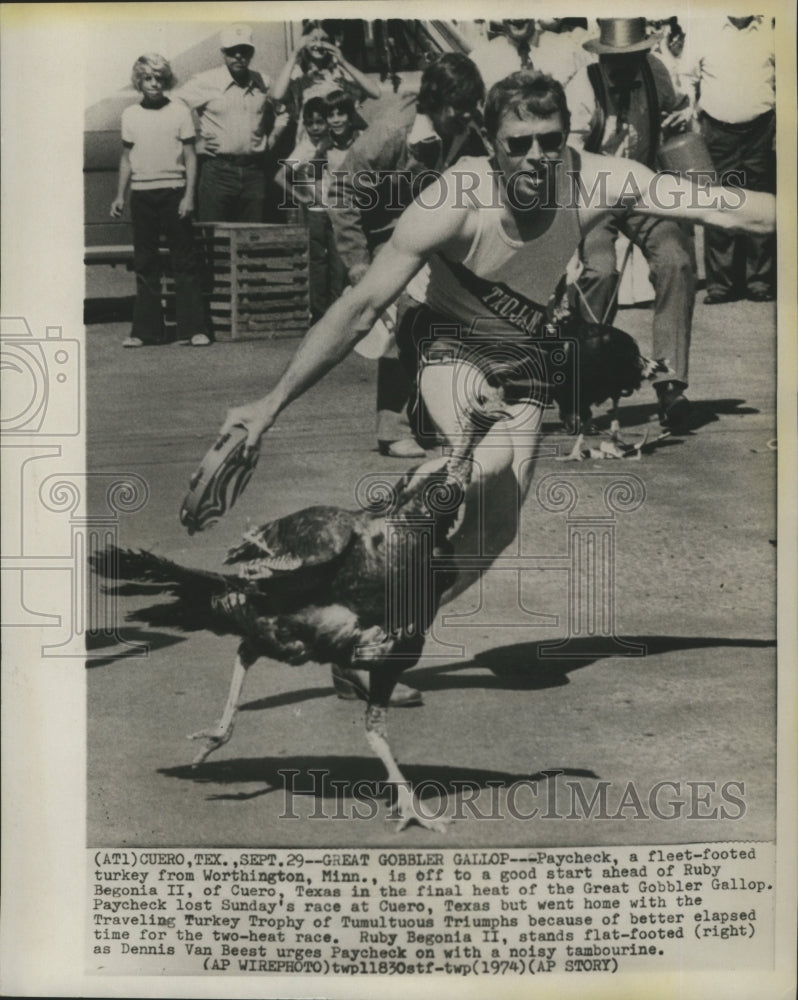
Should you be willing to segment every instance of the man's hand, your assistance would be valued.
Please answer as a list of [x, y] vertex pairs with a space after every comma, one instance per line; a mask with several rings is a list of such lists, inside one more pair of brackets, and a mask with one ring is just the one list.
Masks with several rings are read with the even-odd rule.
[[339, 47], [333, 43], [327, 42], [322, 42], [319, 47], [332, 53], [335, 58], [340, 62], [344, 62], [346, 61], [343, 56]]
[[124, 198], [117, 197], [113, 201], [110, 208], [110, 216], [113, 218], [121, 218], [124, 206]]
[[247, 430], [247, 448], [251, 449], [257, 447], [262, 435], [273, 425], [276, 415], [269, 396], [257, 401], [230, 409], [220, 430], [221, 434], [229, 433], [233, 427], [240, 426]]
[[661, 128], [675, 134], [686, 130], [692, 122], [693, 114], [692, 108], [689, 105], [681, 109], [673, 112], [666, 116], [661, 122]]
[[178, 215], [180, 219], [187, 218], [193, 211], [193, 200], [186, 195], [185, 194], [179, 203], [178, 208]]

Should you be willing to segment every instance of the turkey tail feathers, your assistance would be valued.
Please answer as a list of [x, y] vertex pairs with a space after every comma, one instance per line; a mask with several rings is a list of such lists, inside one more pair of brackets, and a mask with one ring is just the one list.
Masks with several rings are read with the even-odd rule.
[[171, 596], [178, 600], [164, 602], [139, 610], [130, 616], [131, 620], [142, 621], [155, 626], [164, 626], [188, 630], [207, 629], [224, 633], [231, 631], [224, 621], [225, 616], [218, 614], [212, 599], [242, 588], [242, 581], [236, 577], [185, 567], [147, 551], [125, 549], [110, 546], [89, 556], [89, 563], [96, 573], [114, 583], [118, 592], [131, 593], [131, 584], [140, 595]]
[[99, 575], [111, 580], [133, 582], [151, 585], [161, 585], [160, 590], [174, 593], [185, 590], [193, 590], [209, 598], [212, 593], [225, 592], [227, 579], [221, 574], [188, 568], [144, 550], [121, 549], [115, 546], [109, 546], [104, 550], [89, 557], [89, 563]]

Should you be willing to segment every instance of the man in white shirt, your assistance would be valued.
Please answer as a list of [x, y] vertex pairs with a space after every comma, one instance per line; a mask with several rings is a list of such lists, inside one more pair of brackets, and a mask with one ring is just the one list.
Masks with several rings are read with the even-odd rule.
[[283, 115], [276, 121], [272, 102], [268, 99], [269, 79], [248, 67], [255, 52], [252, 29], [246, 24], [232, 24], [221, 31], [221, 49], [224, 65], [196, 75], [173, 95], [186, 103], [199, 118], [200, 130], [198, 153], [202, 158], [198, 190], [198, 217], [200, 221], [263, 222], [266, 185], [266, 150], [286, 124], [287, 116]]
[[[701, 131], [717, 172], [739, 171], [743, 188], [759, 191], [775, 192], [775, 77], [774, 32], [771, 19], [749, 16], [725, 18], [721, 21], [697, 21], [688, 34], [683, 60], [687, 66], [686, 78], [696, 87]], [[754, 301], [772, 301], [775, 297], [775, 236], [758, 237], [707, 230], [705, 235], [706, 303], [711, 305], [729, 302], [744, 297]]]

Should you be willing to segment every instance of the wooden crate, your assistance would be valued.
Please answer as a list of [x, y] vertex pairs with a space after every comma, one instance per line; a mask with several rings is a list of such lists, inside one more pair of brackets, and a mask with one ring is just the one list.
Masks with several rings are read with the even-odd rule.
[[[304, 335], [309, 325], [308, 251], [308, 233], [305, 226], [294, 224], [209, 223], [195, 225], [197, 243], [204, 265], [203, 284], [215, 336], [219, 341]], [[164, 300], [167, 317], [174, 316], [174, 282], [168, 274], [164, 281]]]

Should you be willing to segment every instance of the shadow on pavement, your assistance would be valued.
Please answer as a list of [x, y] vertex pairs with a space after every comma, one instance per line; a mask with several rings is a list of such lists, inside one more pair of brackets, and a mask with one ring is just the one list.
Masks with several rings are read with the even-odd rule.
[[[374, 758], [363, 756], [309, 756], [238, 758], [203, 763], [195, 768], [188, 765], [159, 769], [158, 773], [168, 777], [200, 783], [228, 784], [261, 783], [266, 786], [255, 790], [209, 796], [209, 800], [247, 800], [281, 790], [290, 796], [320, 799], [380, 799], [391, 793], [382, 764]], [[441, 795], [452, 796], [472, 788], [502, 788], [521, 782], [536, 784], [550, 780], [553, 775], [577, 778], [600, 779], [593, 771], [579, 768], [562, 768], [555, 771], [528, 774], [446, 765], [401, 765], [405, 776], [417, 790], [421, 800]]]
[[[466, 662], [416, 668], [412, 673], [413, 684], [423, 691], [477, 688], [537, 690], [569, 684], [568, 674], [603, 659], [624, 657], [594, 653], [595, 639], [571, 640], [570, 647], [571, 655], [539, 659], [538, 648], [545, 643], [518, 643], [481, 652]], [[775, 648], [776, 640], [736, 639], [724, 637], [694, 637], [641, 635], [617, 637], [625, 644], [645, 646], [645, 657], [684, 650], [721, 647], [764, 648]], [[457, 672], [483, 666], [496, 676], [474, 675], [458, 677]]]
[[[422, 691], [484, 689], [540, 690], [569, 684], [568, 674], [603, 659], [624, 657], [616, 653], [595, 653], [595, 639], [571, 640], [569, 647], [570, 655], [538, 656], [538, 647], [552, 643], [519, 643], [495, 648], [476, 654], [472, 659], [412, 669], [412, 683]], [[751, 648], [775, 648], [776, 640], [718, 637], [637, 635], [616, 637], [625, 644], [645, 647], [644, 657], [685, 650], [724, 647]], [[242, 704], [239, 711], [254, 711], [278, 708], [332, 695], [332, 686], [281, 693]], [[188, 637], [131, 628], [124, 638], [128, 641], [147, 645], [150, 651], [168, 647], [184, 641]], [[106, 657], [89, 659], [86, 664], [87, 668], [106, 666], [123, 659], [145, 659], [129, 651], [118, 651]], [[477, 667], [487, 669], [491, 674], [457, 676], [462, 672]], [[104, 638], [99, 637], [86, 645], [91, 650], [103, 647]], [[263, 657], [264, 664], [270, 662], [268, 657]]]
[[[125, 659], [146, 660], [153, 651], [166, 648], [185, 641], [188, 636], [170, 634], [158, 631], [152, 631], [127, 625], [123, 631], [114, 635], [91, 633], [86, 633], [86, 651], [91, 655], [86, 662], [86, 668], [91, 669], [111, 665]], [[99, 656], [95, 653], [107, 647], [109, 648], [108, 656]], [[135, 647], [147, 646], [147, 652], [143, 653]], [[121, 643], [127, 644], [120, 648]]]
[[[696, 430], [708, 424], [716, 422], [723, 416], [738, 416], [755, 415], [761, 413], [758, 409], [745, 405], [745, 400], [737, 398], [721, 398], [712, 400], [700, 399], [690, 399], [689, 430]], [[621, 426], [638, 426], [656, 420], [658, 412], [657, 404], [640, 404], [626, 405], [622, 402], [619, 408], [618, 415]], [[609, 415], [605, 414], [596, 418], [596, 422], [600, 429], [608, 429], [610, 421]], [[689, 398], [689, 388], [686, 393]]]
[[[722, 416], [737, 416], [756, 415], [760, 413], [758, 409], [744, 405], [745, 400], [733, 398], [724, 398], [713, 400], [690, 400], [689, 431], [697, 430], [708, 424], [717, 422]], [[640, 427], [653, 423], [660, 429], [658, 423], [658, 405], [654, 403], [628, 404], [622, 400], [618, 409], [618, 418], [621, 428]], [[562, 430], [562, 424], [555, 410], [546, 413], [543, 428], [546, 433], [555, 433], [558, 429]], [[607, 412], [596, 412], [593, 417], [593, 421], [600, 432], [610, 432], [611, 414]], [[680, 443], [677, 440], [659, 442], [663, 445]], [[689, 398], [689, 388], [687, 394]]]

